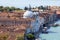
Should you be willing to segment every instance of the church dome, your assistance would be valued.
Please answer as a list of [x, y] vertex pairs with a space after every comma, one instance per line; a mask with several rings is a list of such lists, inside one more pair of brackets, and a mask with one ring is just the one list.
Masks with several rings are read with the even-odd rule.
[[33, 16], [34, 15], [33, 12], [28, 10], [29, 11], [27, 11], [23, 14], [23, 18], [28, 18]]

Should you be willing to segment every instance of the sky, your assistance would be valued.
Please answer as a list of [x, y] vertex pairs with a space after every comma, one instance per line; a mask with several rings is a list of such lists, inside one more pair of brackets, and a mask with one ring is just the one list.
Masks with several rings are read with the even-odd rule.
[[28, 8], [29, 4], [33, 7], [43, 5], [44, 6], [48, 6], [46, 5], [51, 6], [60, 6], [60, 0], [0, 0], [0, 6], [13, 6], [19, 8], [24, 8], [26, 5]]

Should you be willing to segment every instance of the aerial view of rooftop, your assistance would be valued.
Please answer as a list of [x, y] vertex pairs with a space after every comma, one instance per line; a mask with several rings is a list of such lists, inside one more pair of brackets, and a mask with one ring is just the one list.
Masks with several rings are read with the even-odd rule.
[[0, 0], [0, 40], [60, 40], [60, 0]]

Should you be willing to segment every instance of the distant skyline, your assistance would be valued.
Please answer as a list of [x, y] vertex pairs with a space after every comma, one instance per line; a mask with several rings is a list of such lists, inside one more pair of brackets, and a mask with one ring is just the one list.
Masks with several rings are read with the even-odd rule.
[[60, 6], [60, 0], [0, 0], [0, 6], [13, 6], [18, 8], [22, 8], [23, 9], [26, 5], [28, 8], [29, 4], [33, 7], [43, 5], [44, 6], [48, 6], [46, 5], [51, 6]]

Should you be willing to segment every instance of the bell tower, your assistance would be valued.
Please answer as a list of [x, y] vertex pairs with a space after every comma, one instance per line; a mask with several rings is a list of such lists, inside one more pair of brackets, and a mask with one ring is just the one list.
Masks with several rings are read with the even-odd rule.
[[31, 11], [31, 5], [29, 4], [28, 10]]

